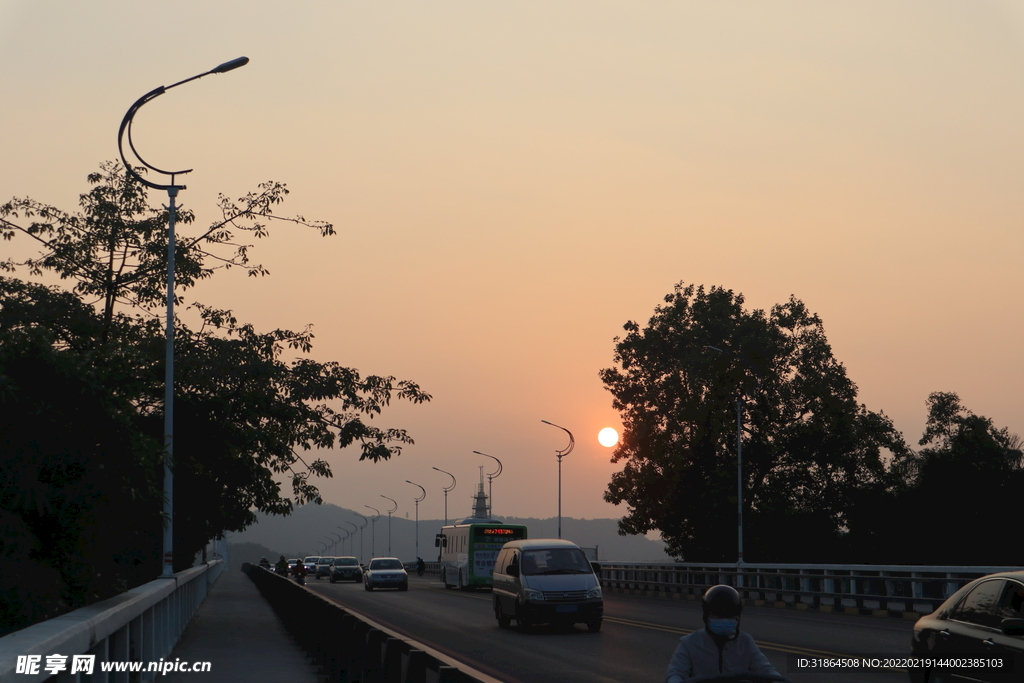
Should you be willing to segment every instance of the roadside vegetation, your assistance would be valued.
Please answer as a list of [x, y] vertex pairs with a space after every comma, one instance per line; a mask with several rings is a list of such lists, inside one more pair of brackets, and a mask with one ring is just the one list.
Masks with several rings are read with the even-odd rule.
[[[167, 271], [166, 209], [152, 207], [145, 188], [109, 161], [87, 178], [92, 189], [81, 196], [79, 212], [67, 212], [28, 198], [15, 198], [0, 207], [0, 232], [5, 240], [28, 240], [38, 245], [37, 256], [0, 263], [0, 352], [0, 576], [0, 634], [143, 584], [160, 574], [163, 480], [164, 313]], [[397, 455], [413, 439], [402, 429], [376, 427], [372, 422], [394, 398], [420, 403], [431, 399], [416, 383], [387, 376], [362, 376], [356, 369], [311, 359], [312, 329], [261, 331], [235, 317], [231, 310], [200, 302], [190, 302], [196, 325], [175, 320], [174, 570], [186, 569], [209, 540], [253, 524], [256, 512], [287, 515], [295, 505], [320, 501], [315, 479], [332, 476], [330, 465], [316, 451], [357, 445], [361, 460], [382, 461]], [[233, 268], [256, 278], [269, 274], [250, 258], [251, 241], [268, 235], [272, 225], [335, 235], [332, 224], [275, 214], [289, 192], [282, 183], [268, 182], [235, 201], [221, 195], [213, 223], [176, 243], [176, 295], [182, 299], [201, 281]], [[61, 288], [21, 279], [18, 275], [59, 277]], [[197, 221], [192, 211], [178, 212], [179, 225]]]
[[924, 564], [1024, 566], [1024, 547], [1007, 532], [1019, 515], [1024, 469], [1020, 439], [963, 406], [955, 392], [937, 392], [929, 395], [927, 426], [915, 452], [885, 414], [872, 411], [857, 401], [857, 387], [832, 353], [821, 319], [794, 297], [768, 311], [746, 309], [743, 296], [720, 287], [705, 288], [680, 283], [656, 310], [645, 328], [631, 321], [624, 326], [625, 336], [615, 339], [615, 366], [599, 372], [625, 428], [612, 459], [624, 468], [613, 476], [604, 499], [628, 506], [619, 528], [624, 535], [660, 531], [672, 556], [691, 561], [735, 561], [737, 556], [737, 405], [742, 419], [744, 560], [750, 562]]

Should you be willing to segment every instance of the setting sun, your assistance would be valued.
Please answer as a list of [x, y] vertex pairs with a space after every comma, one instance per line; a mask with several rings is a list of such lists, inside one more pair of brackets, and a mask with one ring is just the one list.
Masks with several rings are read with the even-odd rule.
[[598, 440], [601, 445], [607, 447], [613, 447], [618, 441], [618, 432], [614, 429], [609, 427], [601, 430], [598, 435]]

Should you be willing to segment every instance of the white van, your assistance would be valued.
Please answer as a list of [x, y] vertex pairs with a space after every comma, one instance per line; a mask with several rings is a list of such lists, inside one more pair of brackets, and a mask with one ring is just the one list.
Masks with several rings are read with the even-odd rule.
[[555, 539], [514, 540], [503, 545], [496, 559], [492, 575], [494, 612], [501, 628], [509, 628], [511, 619], [516, 619], [521, 629], [537, 623], [585, 624], [590, 632], [599, 632], [603, 616], [603, 595], [593, 565], [578, 546], [568, 541]]

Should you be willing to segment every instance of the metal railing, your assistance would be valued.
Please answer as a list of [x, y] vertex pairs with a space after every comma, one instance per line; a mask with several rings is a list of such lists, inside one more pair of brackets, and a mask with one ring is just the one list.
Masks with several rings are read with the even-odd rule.
[[[128, 683], [130, 674], [126, 672], [101, 672], [101, 662], [155, 662], [169, 655], [193, 615], [225, 568], [224, 559], [215, 559], [207, 564], [178, 572], [171, 578], [160, 578], [114, 597], [28, 627], [0, 638], [0, 683], [75, 682], [86, 680], [102, 683]], [[93, 676], [70, 674], [71, 658], [75, 655], [95, 655]], [[35, 674], [17, 672], [18, 656], [41, 655], [41, 661]], [[66, 657], [63, 672], [46, 671], [47, 656], [60, 655]], [[144, 672], [131, 680], [152, 681], [158, 672]]]
[[735, 586], [744, 598], [750, 601], [785, 605], [803, 609], [812, 608], [859, 612], [881, 610], [893, 612], [930, 613], [958, 589], [975, 578], [997, 572], [1020, 570], [1020, 567], [958, 566], [861, 565], [694, 563], [657, 564], [622, 562], [600, 562], [602, 587], [677, 599], [699, 599], [708, 587], [719, 583]]

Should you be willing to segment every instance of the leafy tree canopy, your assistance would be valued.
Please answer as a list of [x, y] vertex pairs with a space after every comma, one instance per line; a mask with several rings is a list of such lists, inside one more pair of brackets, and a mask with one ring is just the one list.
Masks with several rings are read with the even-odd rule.
[[1024, 548], [1010, 530], [1020, 515], [1021, 492], [1024, 488], [1024, 456], [1021, 439], [1004, 428], [997, 428], [990, 418], [977, 415], [963, 406], [958, 394], [950, 392], [934, 392], [927, 398], [928, 416], [924, 433], [918, 444], [923, 447], [909, 459], [899, 488], [885, 504], [891, 511], [889, 517], [906, 522], [897, 526], [880, 527], [873, 536], [873, 547], [902, 562], [944, 565], [1024, 566]]
[[[93, 189], [81, 196], [79, 212], [66, 212], [25, 197], [0, 205], [0, 232], [5, 240], [28, 237], [41, 247], [37, 257], [0, 262], [0, 270], [38, 275], [49, 272], [71, 282], [70, 293], [0, 277], [0, 321], [4, 354], [0, 359], [0, 399], [18, 408], [0, 413], [0, 434], [5, 435], [5, 454], [13, 454], [0, 473], [15, 487], [0, 497], [0, 510], [11, 522], [5, 529], [24, 529], [0, 554], [16, 547], [59, 571], [58, 561], [48, 557], [34, 514], [65, 534], [68, 521], [51, 500], [73, 498], [84, 519], [104, 500], [131, 498], [156, 514], [157, 526], [146, 533], [159, 540], [160, 457], [162, 438], [164, 347], [162, 314], [167, 270], [166, 210], [150, 208], [145, 188], [109, 161], [88, 178]], [[207, 540], [229, 530], [240, 530], [255, 520], [252, 510], [285, 515], [296, 504], [320, 501], [314, 478], [333, 476], [328, 462], [303, 453], [359, 444], [361, 460], [377, 461], [395, 456], [413, 439], [403, 430], [371, 424], [394, 397], [420, 403], [431, 399], [416, 383], [387, 376], [367, 376], [335, 362], [318, 362], [307, 357], [313, 342], [312, 329], [260, 331], [237, 320], [231, 311], [195, 302], [200, 323], [195, 330], [177, 319], [175, 327], [175, 567], [185, 568]], [[209, 227], [176, 242], [176, 294], [180, 296], [219, 270], [241, 268], [251, 276], [265, 276], [268, 270], [250, 260], [249, 238], [264, 238], [275, 220], [333, 235], [331, 224], [275, 214], [288, 192], [284, 184], [270, 182], [234, 201], [220, 196], [218, 217]], [[73, 492], [77, 479], [52, 479], [38, 486], [28, 474], [41, 461], [77, 471], [91, 493]], [[79, 418], [60, 412], [88, 396], [93, 429], [78, 429]], [[53, 378], [43, 392], [21, 368], [36, 367], [38, 377]], [[90, 590], [82, 580], [65, 577], [68, 595]], [[50, 420], [46, 440], [24, 426]], [[140, 541], [128, 553], [155, 555], [160, 550]], [[82, 562], [95, 568], [99, 555], [83, 551]], [[96, 430], [113, 421], [117, 427], [97, 441]], [[95, 471], [113, 468], [118, 477], [96, 479]], [[196, 222], [193, 214], [185, 209], [177, 217], [185, 225]], [[98, 537], [108, 534], [99, 523], [87, 528]], [[155, 516], [141, 513], [134, 518], [141, 524]]]
[[142, 385], [123, 355], [100, 364], [88, 340], [97, 338], [103, 325], [94, 310], [69, 293], [0, 277], [0, 454], [0, 574], [6, 578], [0, 591], [0, 634], [105, 597], [151, 579], [158, 569], [160, 505], [162, 467], [159, 443], [139, 430], [137, 410], [130, 398]]
[[623, 419], [624, 433], [612, 459], [625, 465], [613, 476], [604, 499], [628, 505], [628, 514], [619, 522], [622, 533], [640, 534], [659, 529], [672, 556], [702, 561], [735, 561], [737, 547], [737, 485], [736, 402], [742, 400], [745, 560], [815, 561], [838, 552], [840, 538], [854, 526], [872, 497], [893, 487], [893, 464], [903, 462], [910, 452], [888, 418], [857, 403], [857, 389], [831, 351], [820, 319], [794, 298], [767, 311], [745, 309], [743, 296], [719, 287], [706, 288], [680, 283], [656, 310], [645, 328], [628, 321], [624, 338], [615, 338], [615, 366], [599, 373]]

